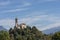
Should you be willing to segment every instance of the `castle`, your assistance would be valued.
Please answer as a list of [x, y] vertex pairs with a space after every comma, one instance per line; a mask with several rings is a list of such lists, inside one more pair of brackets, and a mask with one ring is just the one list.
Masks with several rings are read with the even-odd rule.
[[26, 28], [26, 24], [24, 23], [18, 24], [18, 20], [19, 19], [15, 18], [15, 28], [20, 29], [22, 29]]

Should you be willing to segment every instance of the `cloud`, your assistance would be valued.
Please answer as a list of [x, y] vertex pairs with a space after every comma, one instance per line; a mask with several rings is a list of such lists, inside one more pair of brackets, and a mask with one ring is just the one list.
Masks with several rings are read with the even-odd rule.
[[58, 0], [42, 0], [45, 1], [60, 1]]
[[33, 5], [31, 3], [25, 2], [27, 3], [21, 3], [23, 4], [16, 7], [27, 7]]
[[56, 2], [60, 0], [38, 0], [37, 4], [38, 3], [42, 3], [49, 2]]
[[[12, 1], [12, 0], [10, 1], [11, 2], [11, 4], [17, 5], [17, 7], [27, 7], [27, 6], [31, 6], [32, 4], [30, 2], [28, 2], [26, 0], [14, 0]], [[17, 4], [18, 4], [18, 5]]]
[[18, 9], [14, 9], [2, 11], [0, 13], [4, 13], [11, 12], [23, 11], [28, 9], [29, 8], [24, 8], [20, 9], [22, 8], [16, 8]]
[[[28, 16], [27, 14], [27, 17], [22, 18], [21, 17], [20, 22], [24, 22], [25, 23], [30, 24], [34, 23], [38, 21], [41, 21], [43, 17], [44, 18], [48, 16], [49, 15], [36, 15], [38, 16], [34, 15], [32, 15]], [[32, 17], [31, 18], [31, 16], [32, 16]]]
[[[53, 15], [52, 16], [50, 15], [47, 16], [42, 18], [43, 19], [41, 20], [48, 21], [46, 22], [47, 24], [48, 25], [43, 26], [44, 24], [39, 26], [42, 26], [40, 27], [41, 29], [39, 30], [43, 30], [41, 31], [45, 30], [57, 27], [60, 27], [60, 21], [59, 17], [57, 17]], [[47, 22], [50, 22], [52, 23], [48, 24]]]
[[7, 2], [0, 2], [0, 6], [10, 5], [8, 4], [10, 4], [10, 1], [5, 1]]
[[[34, 25], [33, 24], [38, 28], [38, 29], [43, 31], [44, 30], [51, 29], [49, 28], [59, 27], [60, 25], [60, 17], [55, 15], [56, 14], [45, 14], [48, 12], [33, 12], [31, 15], [31, 13], [28, 15], [26, 16], [31, 18], [25, 18], [30, 20], [27, 20], [29, 22], [30, 21], [30, 24]], [[36, 24], [36, 22], [37, 22], [37, 23]]]
[[25, 6], [28, 6], [33, 5], [31, 3], [24, 1], [21, 3]]
[[47, 1], [58, 1], [56, 0], [44, 0]]
[[57, 27], [60, 27], [60, 23], [58, 22], [48, 25], [41, 29], [41, 30], [45, 30]]

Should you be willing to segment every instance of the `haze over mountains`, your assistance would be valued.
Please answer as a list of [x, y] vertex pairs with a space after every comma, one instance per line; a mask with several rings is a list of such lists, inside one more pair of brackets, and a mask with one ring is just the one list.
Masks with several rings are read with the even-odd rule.
[[[49, 29], [43, 31], [43, 33], [47, 34], [54, 33], [60, 31], [60, 26], [57, 27]], [[7, 31], [7, 29], [2, 26], [0, 26], [0, 30], [3, 30]]]

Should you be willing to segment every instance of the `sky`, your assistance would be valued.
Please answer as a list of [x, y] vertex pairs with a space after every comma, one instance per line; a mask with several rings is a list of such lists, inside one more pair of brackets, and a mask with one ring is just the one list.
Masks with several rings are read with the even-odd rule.
[[15, 24], [15, 19], [17, 16], [19, 24], [24, 23], [25, 23], [30, 26], [36, 26], [38, 29], [43, 31], [44, 30], [51, 29], [52, 28], [59, 27], [60, 25], [60, 0], [0, 0], [0, 26], [2, 26], [7, 29], [8, 29], [12, 27], [13, 28]]

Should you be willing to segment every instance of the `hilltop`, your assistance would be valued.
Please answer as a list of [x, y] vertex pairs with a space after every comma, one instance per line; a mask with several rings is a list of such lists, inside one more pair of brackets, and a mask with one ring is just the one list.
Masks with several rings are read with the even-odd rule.
[[[28, 26], [26, 27], [28, 28], [22, 29], [16, 29], [18, 28], [12, 29], [12, 27], [9, 31], [10, 36], [12, 40], [39, 40], [42, 39], [43, 35], [41, 31], [39, 31], [34, 25], [32, 28]], [[13, 38], [14, 39], [12, 39], [12, 38]]]

